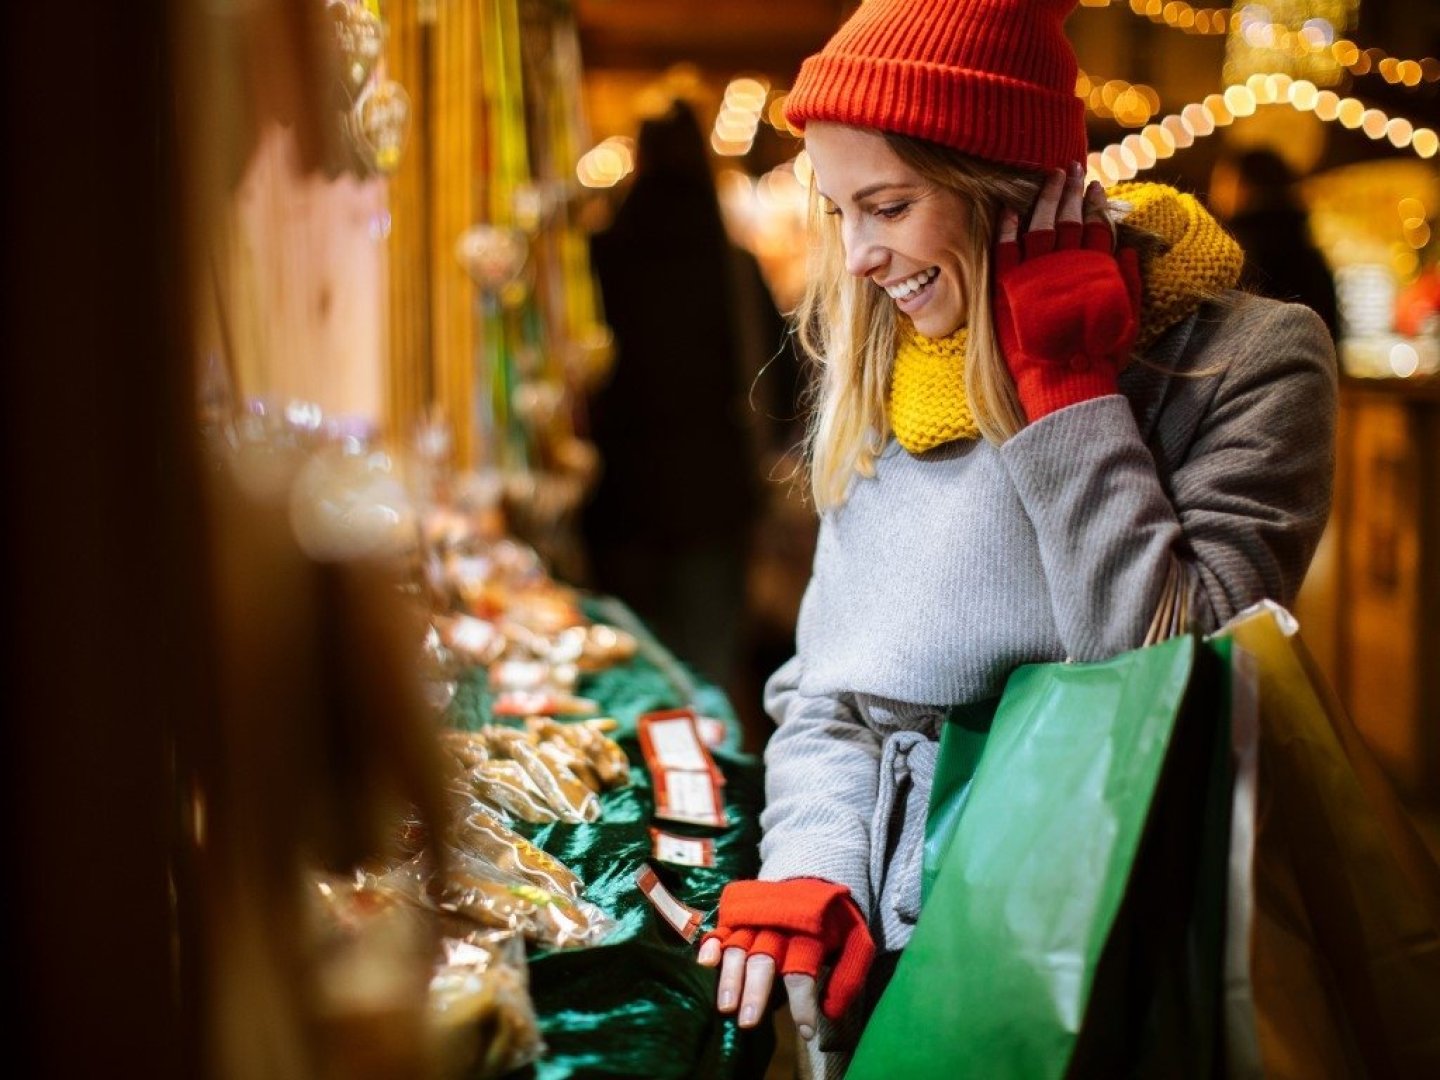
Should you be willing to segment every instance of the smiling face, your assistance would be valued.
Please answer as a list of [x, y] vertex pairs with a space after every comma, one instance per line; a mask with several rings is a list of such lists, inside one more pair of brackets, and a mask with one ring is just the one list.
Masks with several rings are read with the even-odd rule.
[[958, 193], [933, 183], [903, 161], [880, 133], [828, 122], [813, 122], [806, 128], [806, 145], [825, 212], [838, 215], [847, 271], [885, 291], [899, 310], [911, 318], [918, 333], [929, 338], [945, 338], [966, 324], [967, 300], [961, 252], [967, 241], [968, 209]]

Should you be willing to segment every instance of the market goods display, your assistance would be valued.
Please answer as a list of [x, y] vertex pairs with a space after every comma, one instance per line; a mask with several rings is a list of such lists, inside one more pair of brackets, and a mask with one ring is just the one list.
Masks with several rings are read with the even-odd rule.
[[534, 1061], [543, 1050], [534, 1010], [530, 999], [523, 945], [514, 934], [478, 932], [457, 924], [446, 931], [440, 942], [441, 957], [431, 976], [428, 995], [430, 1027], [438, 1065], [444, 1074], [484, 1078], [501, 1076]]
[[523, 939], [509, 927], [481, 930], [472, 922], [434, 914], [416, 903], [416, 897], [400, 877], [359, 874], [350, 880], [321, 876], [314, 891], [323, 1008], [338, 1019], [356, 1012], [382, 1012], [416, 1000], [423, 1002], [422, 1022], [439, 1075], [488, 1080], [535, 1061], [543, 1049], [529, 987]]
[[[343, 495], [359, 482], [365, 497], [328, 503], [344, 509], [341, 533], [308, 526], [330, 520], [292, 506], [318, 553], [377, 553], [408, 568], [399, 592], [418, 612], [414, 654], [443, 771], [438, 819], [412, 812], [395, 821], [385, 848], [351, 877], [314, 877], [329, 890], [312, 939], [333, 998], [336, 1053], [355, 1043], [357, 1018], [379, 1027], [429, 1025], [443, 1076], [489, 1077], [531, 1062], [538, 1080], [584, 1075], [599, 1056], [619, 1062], [622, 1075], [662, 1075], [677, 1062], [695, 1063], [699, 1074], [743, 1073], [744, 1046], [716, 1013], [685, 941], [699, 931], [726, 880], [754, 873], [761, 791], [758, 764], [735, 752], [723, 694], [688, 675], [617, 600], [583, 596], [549, 578], [533, 550], [499, 533], [483, 505], [434, 501], [413, 488], [412, 463], [374, 458], [365, 469], [330, 469], [306, 497]], [[288, 413], [261, 432], [252, 460], [270, 461], [277, 438], [297, 471], [314, 452], [335, 441], [317, 410], [305, 413], [309, 427], [291, 429]], [[366, 511], [364, 500], [381, 496], [408, 528], [371, 528], [390, 516]], [[654, 830], [661, 802], [673, 825]], [[645, 989], [657, 985], [684, 988], [678, 995]], [[656, 761], [644, 762], [641, 729]], [[445, 942], [465, 942], [492, 958]]]

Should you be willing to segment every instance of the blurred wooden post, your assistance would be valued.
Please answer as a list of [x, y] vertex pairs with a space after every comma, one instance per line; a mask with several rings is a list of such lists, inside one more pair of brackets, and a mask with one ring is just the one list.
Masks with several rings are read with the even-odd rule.
[[393, 0], [386, 9], [391, 28], [386, 53], [387, 69], [410, 92], [413, 108], [412, 139], [399, 173], [391, 180], [392, 229], [390, 255], [390, 378], [389, 423], [395, 434], [406, 439], [424, 410], [434, 404], [453, 428], [457, 463], [472, 464], [476, 450], [473, 444], [476, 385], [474, 357], [476, 340], [474, 288], [454, 255], [459, 234], [480, 220], [482, 163], [476, 150], [480, 142], [478, 11], [474, 3]]
[[179, 952], [173, 897], [178, 820], [173, 751], [176, 732], [201, 722], [209, 707], [210, 671], [194, 395], [186, 313], [187, 275], [181, 248], [170, 8], [166, 0], [101, 5], [5, 4], [3, 19], [4, 134], [9, 149], [4, 205], [4, 331], [0, 431], [6, 462], [6, 696], [5, 795], [10, 825], [6, 969], [18, 1006], [6, 1059], [49, 1077], [92, 1076], [112, 1071], [152, 1078], [201, 1076], [195, 1020], [184, 1011], [198, 983], [189, 953]]

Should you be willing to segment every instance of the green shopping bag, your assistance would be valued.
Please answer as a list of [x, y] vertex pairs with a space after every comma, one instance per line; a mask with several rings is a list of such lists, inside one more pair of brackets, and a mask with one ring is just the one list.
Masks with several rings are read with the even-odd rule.
[[984, 710], [954, 715], [943, 733], [926, 839], [926, 899], [917, 928], [862, 1037], [848, 1077], [977, 1076], [1039, 1080], [1049, 1077], [1136, 1074], [1208, 1075], [1216, 1042], [1229, 797], [1224, 646], [1201, 645], [1192, 635], [1099, 663], [1031, 665], [1013, 674], [988, 726]]

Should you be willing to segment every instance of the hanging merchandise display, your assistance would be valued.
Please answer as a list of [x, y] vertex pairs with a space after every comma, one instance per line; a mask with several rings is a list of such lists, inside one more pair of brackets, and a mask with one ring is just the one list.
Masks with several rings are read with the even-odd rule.
[[570, 163], [580, 143], [578, 60], [573, 17], [565, 4], [489, 0], [480, 8], [484, 221], [461, 234], [456, 251], [476, 286], [476, 438], [486, 463], [501, 471], [511, 524], [561, 569], [574, 572], [579, 563], [572, 519], [595, 469], [593, 449], [576, 435], [576, 380], [604, 359], [607, 337], [597, 322], [595, 297], [582, 237], [570, 219], [566, 195]]
[[368, 166], [378, 172], [387, 175], [394, 173], [399, 166], [403, 150], [409, 134], [411, 106], [408, 94], [399, 83], [389, 79], [381, 79], [367, 85], [356, 101], [350, 114], [350, 129], [357, 148]]
[[335, 41], [339, 54], [342, 78], [352, 96], [360, 93], [383, 56], [386, 30], [379, 13], [378, 5], [359, 3], [354, 0], [331, 0], [326, 6], [326, 14], [330, 18]]
[[340, 79], [349, 108], [342, 116], [342, 129], [366, 171], [386, 176], [394, 174], [399, 167], [411, 127], [411, 101], [405, 88], [398, 82], [386, 76], [384, 58], [389, 26], [382, 18], [378, 0], [329, 0], [324, 9], [330, 23]]

